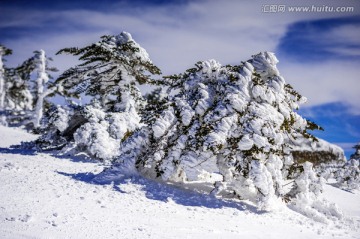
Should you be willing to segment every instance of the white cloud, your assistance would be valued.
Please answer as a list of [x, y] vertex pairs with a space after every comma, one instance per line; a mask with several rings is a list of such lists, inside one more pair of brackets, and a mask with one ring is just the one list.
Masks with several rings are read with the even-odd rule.
[[338, 145], [339, 146], [345, 150], [343, 151], [351, 151], [355, 152], [355, 149], [353, 147], [358, 143], [354, 142], [335, 142], [334, 144]]
[[314, 106], [329, 103], [342, 102], [349, 106], [350, 113], [360, 115], [360, 95], [358, 86], [359, 84], [359, 75], [358, 62], [352, 62], [334, 61], [319, 63], [309, 63], [303, 62], [303, 64], [288, 62], [281, 62], [280, 60], [279, 67], [281, 73], [287, 81], [295, 87], [300, 93], [308, 98], [308, 102], [303, 106]]
[[[247, 59], [252, 55], [265, 50], [274, 51], [280, 39], [285, 33], [289, 25], [298, 21], [333, 17], [350, 16], [358, 13], [331, 14], [327, 13], [312, 14], [308, 13], [261, 13], [262, 6], [266, 4], [276, 4], [276, 2], [260, 1], [204, 1], [190, 1], [186, 4], [177, 5], [171, 4], [159, 6], [148, 6], [134, 8], [130, 5], [123, 2], [119, 5], [111, 5], [106, 11], [94, 10], [85, 10], [47, 11], [45, 15], [39, 11], [32, 10], [8, 9], [4, 12], [8, 20], [0, 22], [0, 27], [11, 27], [38, 26], [37, 34], [31, 33], [3, 43], [14, 50], [14, 57], [10, 59], [9, 63], [14, 65], [30, 56], [33, 50], [41, 48], [47, 51], [50, 56], [63, 47], [82, 46], [97, 41], [102, 34], [117, 34], [124, 30], [131, 32], [136, 40], [149, 52], [155, 64], [159, 66], [165, 74], [179, 73], [190, 67], [199, 60], [213, 58], [224, 64], [236, 64]], [[286, 80], [294, 85], [301, 93], [309, 98], [309, 105], [315, 105], [332, 102], [341, 101], [350, 104], [354, 113], [360, 114], [360, 107], [355, 104], [360, 101], [357, 90], [359, 70], [357, 64], [338, 62], [325, 62], [320, 64], [294, 63], [287, 62], [288, 59], [280, 59], [279, 67]], [[352, 29], [336, 29], [326, 36], [330, 39], [340, 35], [347, 39], [351, 36], [352, 41], [357, 42], [357, 33]], [[76, 62], [75, 58], [68, 56], [55, 56], [55, 63], [62, 71]], [[279, 3], [287, 5], [332, 5], [339, 3], [335, 1], [289, 1]], [[346, 1], [347, 5], [356, 4], [356, 1]], [[344, 51], [343, 47], [339, 49], [333, 51]]]

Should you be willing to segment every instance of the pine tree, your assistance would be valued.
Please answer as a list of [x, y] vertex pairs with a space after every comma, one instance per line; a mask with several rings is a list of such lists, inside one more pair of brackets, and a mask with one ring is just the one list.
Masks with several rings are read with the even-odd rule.
[[360, 160], [360, 143], [356, 144], [353, 148], [355, 149], [355, 153], [353, 153], [350, 157], [350, 159], [353, 159]]
[[353, 147], [355, 149], [355, 153], [353, 153], [350, 157], [350, 158], [342, 167], [337, 169], [334, 173], [334, 177], [337, 181], [339, 185], [339, 186], [344, 187], [347, 189], [359, 189], [360, 187], [360, 143], [359, 143]]
[[[72, 113], [68, 114], [65, 130], [59, 130], [55, 127], [48, 127], [47, 132], [37, 143], [38, 148], [60, 148], [69, 154], [80, 152], [94, 158], [102, 160], [111, 160], [118, 156], [121, 146], [121, 142], [130, 136], [142, 125], [140, 118], [146, 114], [139, 114], [144, 111], [145, 102], [138, 87], [139, 84], [154, 83], [147, 73], [160, 74], [160, 70], [152, 64], [146, 51], [134, 41], [129, 33], [123, 32], [117, 36], [105, 36], [98, 42], [82, 48], [68, 48], [61, 50], [57, 53], [68, 53], [79, 57], [83, 63], [66, 71], [57, 79], [56, 83], [62, 86], [62, 94], [68, 97], [78, 97], [84, 94], [92, 97], [91, 102]], [[53, 144], [49, 145], [48, 137], [54, 137]], [[59, 114], [55, 113], [54, 118]]]
[[28, 80], [22, 78], [16, 68], [7, 68], [5, 72], [7, 81], [6, 84], [6, 96], [5, 101], [6, 109], [13, 111], [13, 113], [27, 111], [32, 110], [33, 97], [30, 90], [30, 85]]
[[[32, 106], [33, 111], [32, 122], [34, 128], [38, 128], [42, 119], [44, 110], [49, 108], [49, 102], [45, 99], [54, 95], [58, 91], [59, 85], [55, 84], [51, 81], [52, 77], [49, 73], [59, 71], [54, 67], [49, 67], [49, 61], [52, 61], [52, 58], [47, 57], [44, 50], [39, 51], [34, 51], [34, 56], [25, 61], [23, 64], [19, 66], [16, 70], [21, 79], [29, 83], [28, 84], [29, 89], [33, 95]], [[37, 74], [34, 76], [32, 75]]]
[[62, 82], [63, 88], [63, 93], [68, 96], [78, 96], [82, 93], [95, 97], [106, 111], [113, 112], [122, 112], [129, 111], [133, 108], [138, 109], [144, 103], [140, 92], [136, 85], [137, 84], [151, 83], [151, 77], [145, 73], [157, 74], [161, 74], [160, 70], [151, 61], [147, 52], [137, 43], [132, 38], [128, 32], [123, 32], [116, 36], [107, 35], [102, 37], [100, 41], [82, 48], [67, 48], [60, 50], [57, 54], [65, 53], [80, 56], [78, 60], [83, 61], [83, 63], [66, 71], [58, 78], [57, 82]]
[[52, 77], [48, 72], [57, 72], [57, 69], [49, 66], [49, 62], [53, 59], [46, 57], [44, 49], [39, 51], [35, 51], [34, 62], [36, 64], [37, 78], [35, 83], [36, 89], [36, 98], [34, 108], [34, 116], [33, 123], [35, 128], [40, 127], [40, 122], [43, 116], [43, 112], [45, 107], [44, 103], [46, 103], [46, 98], [55, 94], [58, 90], [59, 86], [49, 81]]
[[276, 68], [277, 58], [271, 53], [265, 52], [254, 56], [248, 61], [236, 66], [222, 66], [214, 60], [196, 63], [195, 67], [182, 74], [167, 77], [170, 97], [168, 102], [154, 120], [145, 127], [128, 139], [124, 145], [123, 152], [117, 162], [128, 170], [133, 170], [130, 165], [134, 164], [139, 172], [148, 177], [177, 182], [199, 180], [204, 174], [222, 177], [222, 182], [215, 182], [215, 189], [219, 194], [230, 193], [242, 198], [257, 201], [260, 207], [266, 207], [274, 197], [284, 197], [283, 179], [293, 162], [290, 152], [290, 146], [287, 139], [299, 135], [313, 140], [317, 139], [307, 132], [309, 128], [314, 128], [316, 124], [310, 124], [294, 111], [305, 99], [285, 82]]
[[12, 50], [8, 49], [0, 44], [0, 110], [2, 115], [0, 120], [2, 125], [9, 125], [7, 124], [20, 126], [22, 122], [26, 122], [29, 118], [26, 111], [31, 110], [32, 106], [32, 102], [33, 98], [29, 90], [29, 82], [22, 77], [25, 75], [22, 75], [18, 68], [8, 68], [4, 66], [2, 57], [12, 54]]
[[0, 110], [4, 110], [5, 109], [5, 105], [6, 87], [5, 73], [4, 62], [3, 57], [8, 55], [12, 54], [12, 50], [5, 47], [6, 46], [0, 45]]

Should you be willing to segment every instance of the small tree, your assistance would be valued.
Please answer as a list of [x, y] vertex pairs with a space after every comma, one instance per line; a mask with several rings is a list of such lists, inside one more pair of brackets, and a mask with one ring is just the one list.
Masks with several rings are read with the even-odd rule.
[[39, 51], [35, 51], [34, 62], [36, 66], [37, 78], [35, 83], [36, 89], [36, 97], [34, 109], [34, 116], [33, 123], [35, 128], [40, 127], [40, 122], [43, 116], [44, 106], [45, 101], [47, 97], [54, 95], [58, 89], [58, 85], [54, 84], [48, 81], [52, 78], [49, 72], [57, 72], [58, 70], [53, 67], [49, 67], [49, 62], [53, 59], [46, 57], [44, 49]]
[[7, 80], [6, 85], [6, 94], [5, 103], [6, 109], [13, 111], [13, 113], [22, 112], [32, 110], [33, 97], [30, 90], [29, 81], [21, 77], [16, 69], [12, 68], [6, 70], [6, 76]]
[[340, 186], [346, 187], [348, 189], [359, 189], [360, 187], [360, 143], [359, 143], [353, 147], [355, 149], [355, 153], [351, 155], [349, 160], [340, 168], [334, 172], [334, 176]]
[[356, 144], [353, 148], [355, 149], [355, 153], [353, 153], [350, 157], [350, 159], [353, 159], [360, 160], [360, 143]]
[[12, 50], [5, 47], [6, 46], [0, 45], [0, 110], [4, 110], [5, 109], [5, 105], [6, 87], [5, 70], [3, 57], [8, 55], [12, 54]]
[[327, 223], [336, 219], [342, 219], [343, 214], [335, 204], [328, 201], [320, 197], [323, 190], [323, 185], [322, 178], [319, 178], [313, 170], [313, 165], [309, 162], [304, 162], [301, 166], [302, 171], [296, 179], [294, 180], [294, 184], [288, 195], [292, 195], [293, 199], [290, 204], [291, 208], [306, 216], [315, 220], [323, 223]]
[[[24, 81], [30, 82], [29, 85], [30, 90], [33, 96], [32, 106], [33, 110], [32, 123], [34, 128], [39, 128], [41, 120], [43, 116], [44, 109], [49, 107], [44, 107], [49, 104], [46, 100], [46, 98], [52, 96], [57, 92], [58, 87], [59, 86], [50, 81], [52, 79], [51, 72], [57, 72], [58, 70], [54, 67], [49, 67], [49, 61], [53, 61], [51, 58], [47, 57], [44, 50], [34, 51], [34, 56], [25, 61], [25, 62], [16, 69], [17, 72]], [[33, 73], [36, 73], [36, 76], [32, 77]]]
[[4, 106], [5, 112], [3, 121], [13, 126], [26, 126], [31, 118], [31, 114], [28, 113], [32, 110], [33, 97], [29, 89], [29, 80], [23, 78], [21, 72], [19, 72], [17, 68], [5, 68], [5, 93]]

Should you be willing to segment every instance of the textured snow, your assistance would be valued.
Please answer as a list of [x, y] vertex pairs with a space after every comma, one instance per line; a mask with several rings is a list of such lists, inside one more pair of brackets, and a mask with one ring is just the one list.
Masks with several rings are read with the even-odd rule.
[[90, 157], [93, 156], [99, 159], [110, 161], [119, 155], [121, 149], [120, 145], [125, 135], [133, 132], [140, 126], [140, 118], [136, 111], [132, 108], [125, 112], [106, 113], [99, 107], [101, 106], [94, 104], [96, 105], [89, 105], [84, 108], [85, 114], [88, 120], [88, 122], [80, 126], [74, 133], [74, 142], [71, 142], [63, 151], [68, 153], [75, 149], [75, 153], [82, 152], [87, 153]]
[[240, 141], [238, 145], [238, 148], [241, 150], [248, 150], [252, 148], [254, 144], [254, 142], [250, 137], [249, 135], [244, 135]]
[[164, 135], [165, 133], [171, 125], [174, 120], [175, 120], [175, 116], [173, 110], [172, 111], [171, 109], [164, 112], [162, 117], [157, 119], [152, 128], [155, 137], [158, 138]]
[[312, 169], [312, 165], [310, 162], [306, 162], [302, 165], [304, 170], [302, 173], [295, 181], [295, 183], [299, 192], [296, 196], [295, 200], [291, 201], [291, 208], [317, 221], [328, 224], [330, 220], [335, 221], [343, 218], [343, 214], [336, 204], [330, 202], [323, 198], [319, 197], [320, 194], [323, 190], [323, 183], [320, 178], [319, 180], [315, 173]]
[[83, 125], [74, 133], [74, 137], [75, 145], [80, 148], [85, 147], [87, 152], [92, 156], [105, 160], [110, 160], [119, 154], [119, 141], [111, 137], [108, 131], [108, 124], [104, 121], [100, 124], [92, 122]]
[[151, 62], [149, 55], [144, 48], [143, 48], [137, 43], [135, 41], [132, 37], [130, 33], [123, 31], [118, 35], [111, 38], [104, 46], [110, 49], [113, 49], [119, 46], [120, 45], [125, 44], [130, 42], [133, 43], [133, 46], [139, 49], [139, 50], [130, 56], [127, 57], [132, 58], [138, 58], [142, 60], [144, 62]]
[[[12, 239], [33, 238], [77, 238], [122, 238], [126, 239], [145, 238], [207, 238], [211, 239], [222, 238], [251, 238], [268, 239], [289, 238], [296, 239], [311, 238], [328, 239], [333, 238], [344, 239], [359, 238], [360, 211], [358, 205], [360, 198], [360, 192], [356, 190], [352, 193], [324, 184], [324, 193], [330, 204], [335, 202], [343, 212], [342, 220], [338, 221], [327, 219], [327, 223], [322, 223], [304, 216], [285, 206], [281, 207], [276, 211], [265, 213], [257, 210], [251, 201], [221, 200], [209, 195], [202, 195], [194, 192], [136, 177], [125, 178], [121, 179], [119, 172], [102, 177], [94, 176], [103, 170], [104, 165], [89, 161], [83, 161], [78, 158], [54, 157], [49, 154], [7, 148], [12, 144], [18, 144], [22, 140], [32, 140], [36, 137], [20, 130], [0, 126], [0, 186], [0, 238]], [[201, 172], [200, 176], [207, 178], [217, 177]]]
[[57, 116], [56, 118], [50, 119], [51, 122], [55, 127], [57, 129], [61, 132], [62, 132], [68, 127], [69, 115], [68, 111], [64, 108], [58, 105], [56, 108]]

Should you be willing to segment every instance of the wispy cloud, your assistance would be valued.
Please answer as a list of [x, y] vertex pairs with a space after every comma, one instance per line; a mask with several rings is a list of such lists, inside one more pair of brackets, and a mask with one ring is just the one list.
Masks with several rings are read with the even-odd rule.
[[358, 78], [359, 74], [358, 62], [351, 62], [337, 61], [329, 61], [317, 63], [311, 62], [304, 62], [300, 64], [289, 61], [289, 62], [280, 61], [279, 65], [280, 71], [287, 81], [293, 85], [299, 92], [307, 97], [309, 101], [303, 106], [308, 107], [329, 103], [342, 102], [347, 106], [348, 113], [360, 115], [360, 96], [358, 88], [356, 86], [360, 83]]
[[358, 142], [336, 142], [333, 144], [335, 144], [339, 146], [345, 150], [343, 151], [349, 151], [347, 152], [351, 153], [355, 152], [355, 149], [353, 148], [356, 144]]
[[[313, 21], [318, 19], [337, 18], [356, 15], [356, 12], [352, 13], [333, 14], [325, 13], [312, 14], [306, 13], [283, 13], [267, 14], [261, 12], [262, 6], [269, 1], [220, 1], [203, 0], [184, 2], [179, 4], [172, 2], [160, 5], [151, 4], [133, 5], [129, 2], [110, 3], [107, 8], [65, 9], [23, 9], [14, 6], [5, 8], [0, 17], [0, 30], [5, 33], [0, 36], [0, 41], [9, 47], [14, 49], [14, 56], [9, 59], [9, 64], [16, 65], [31, 55], [34, 50], [42, 48], [52, 55], [62, 48], [72, 46], [82, 46], [97, 41], [102, 34], [117, 34], [124, 30], [131, 32], [136, 40], [149, 52], [152, 59], [163, 70], [164, 74], [179, 73], [190, 67], [199, 60], [204, 60], [214, 58], [224, 64], [237, 64], [247, 59], [252, 55], [261, 51], [277, 51], [282, 38], [290, 31], [290, 26], [298, 22]], [[352, 113], [360, 114], [359, 97], [357, 90], [359, 70], [358, 63], [345, 62], [333, 59], [309, 63], [305, 62], [294, 62], [289, 55], [280, 53], [279, 58], [280, 62], [279, 67], [286, 80], [294, 85], [301, 93], [309, 98], [309, 106], [340, 101], [352, 106]], [[358, 43], [357, 26], [347, 25], [321, 32], [321, 37], [314, 34], [308, 34], [315, 41], [332, 41], [329, 51], [346, 55], [359, 55], [344, 46]], [[77, 60], [68, 56], [56, 56], [54, 64], [63, 70], [74, 64]], [[288, 1], [280, 2], [286, 5], [328, 5], [335, 4], [335, 1]], [[347, 5], [356, 4], [356, 1], [348, 1]], [[290, 45], [295, 49], [300, 46]]]

